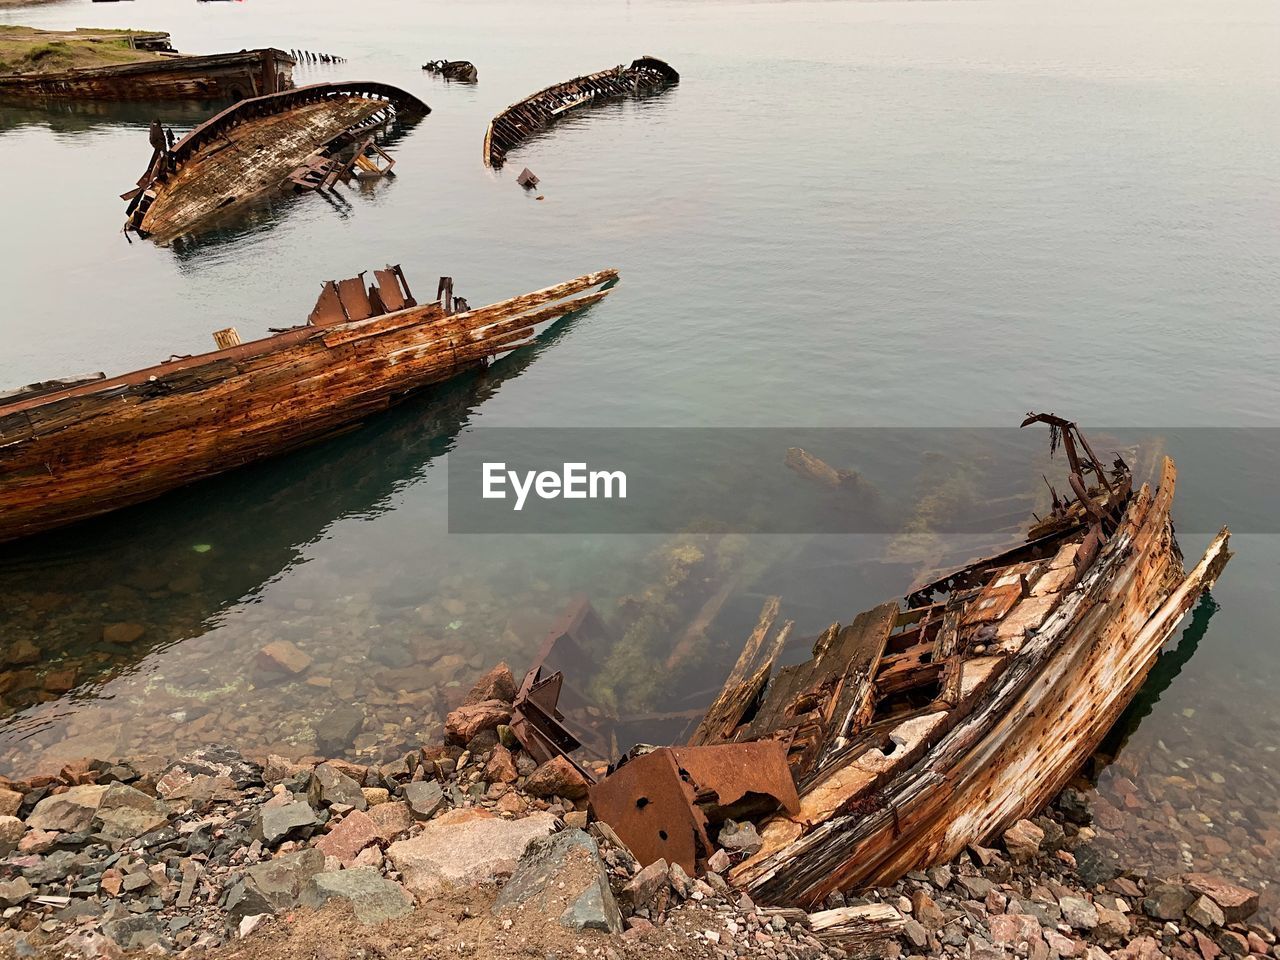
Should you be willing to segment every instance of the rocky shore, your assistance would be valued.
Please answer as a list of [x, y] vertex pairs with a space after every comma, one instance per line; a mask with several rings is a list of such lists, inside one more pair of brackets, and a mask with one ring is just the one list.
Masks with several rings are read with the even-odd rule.
[[891, 887], [838, 896], [810, 911], [756, 905], [726, 882], [730, 869], [760, 843], [750, 824], [727, 825], [701, 877], [689, 877], [678, 865], [638, 864], [605, 823], [594, 823], [586, 807], [586, 783], [568, 762], [534, 763], [506, 727], [515, 683], [504, 666], [484, 676], [446, 721], [448, 739], [377, 767], [336, 760], [244, 757], [230, 747], [210, 747], [177, 759], [83, 760], [50, 775], [0, 783], [0, 957], [115, 957], [138, 953], [200, 957], [603, 957], [772, 958], [923, 957], [1115, 960], [1280, 958], [1277, 932], [1258, 916], [1259, 894], [1205, 871], [1167, 876], [1127, 868], [1095, 835], [1086, 796], [1070, 787], [1035, 821], [1020, 821], [989, 847], [972, 847], [955, 862], [909, 875]]

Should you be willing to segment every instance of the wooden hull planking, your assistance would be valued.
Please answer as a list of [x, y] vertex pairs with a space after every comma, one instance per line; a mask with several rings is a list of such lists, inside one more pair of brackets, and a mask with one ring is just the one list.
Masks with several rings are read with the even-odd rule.
[[495, 117], [486, 130], [483, 147], [484, 163], [492, 168], [502, 166], [509, 151], [539, 131], [548, 127], [567, 112], [601, 101], [656, 92], [679, 82], [679, 74], [662, 60], [646, 56], [636, 60], [628, 67], [618, 66], [548, 87], [510, 106]]
[[0, 76], [0, 99], [192, 100], [201, 101], [261, 96], [291, 89], [294, 59], [282, 50], [267, 48], [251, 51], [203, 56], [180, 56], [151, 61], [49, 73]]
[[350, 322], [298, 327], [272, 337], [106, 379], [0, 402], [0, 542], [22, 537], [151, 499], [175, 488], [313, 442], [384, 409], [411, 392], [485, 364], [489, 358], [528, 343], [536, 328], [601, 300], [618, 277], [615, 270], [605, 270], [535, 292], [460, 313], [448, 314], [445, 304], [435, 302]]
[[357, 131], [377, 126], [394, 115], [419, 116], [429, 113], [429, 107], [403, 91], [382, 83], [317, 84], [278, 94], [241, 101], [192, 130], [166, 154], [155, 152], [137, 190], [125, 195], [130, 199], [126, 227], [164, 243], [217, 215], [223, 215], [287, 184], [292, 173], [346, 144]]

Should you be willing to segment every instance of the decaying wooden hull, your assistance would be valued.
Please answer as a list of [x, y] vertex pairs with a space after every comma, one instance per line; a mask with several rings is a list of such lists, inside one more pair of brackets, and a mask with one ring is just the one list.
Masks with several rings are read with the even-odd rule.
[[282, 50], [268, 48], [256, 50], [204, 56], [177, 56], [144, 62], [44, 73], [0, 76], [0, 98], [13, 99], [188, 100], [238, 99], [274, 93], [292, 88], [293, 58]]
[[18, 538], [153, 498], [179, 486], [298, 447], [356, 423], [415, 390], [485, 364], [489, 358], [527, 344], [539, 326], [600, 301], [618, 277], [609, 269], [484, 307], [453, 312], [457, 303], [447, 292], [435, 302], [416, 306], [397, 268], [387, 268], [368, 292], [361, 277], [326, 285], [309, 323], [258, 341], [239, 344], [233, 330], [221, 331], [214, 338], [230, 345], [211, 353], [179, 359], [119, 377], [69, 385], [54, 383], [0, 402], [0, 541]]
[[136, 191], [130, 191], [126, 227], [162, 242], [189, 231], [210, 218], [245, 205], [256, 198], [289, 185], [295, 172], [336, 165], [342, 150], [353, 151], [359, 134], [385, 124], [393, 115], [402, 118], [426, 115], [430, 109], [410, 94], [386, 84], [355, 82], [311, 85], [282, 93], [240, 101], [191, 131], [168, 151], [156, 149]]
[[[719, 695], [708, 709], [685, 749], [713, 748], [725, 751], [768, 743], [782, 749], [800, 801], [759, 819], [763, 850], [733, 867], [728, 878], [758, 902], [811, 906], [835, 891], [893, 882], [907, 872], [947, 860], [1043, 807], [1096, 749], [1143, 683], [1165, 643], [1200, 595], [1212, 586], [1230, 556], [1225, 528], [1190, 572], [1185, 571], [1170, 519], [1177, 471], [1166, 457], [1155, 492], [1147, 484], [1133, 494], [1129, 467], [1121, 460], [1105, 471], [1074, 424], [1051, 415], [1031, 415], [1027, 422], [1047, 422], [1071, 461], [1070, 487], [1078, 499], [1054, 502], [1053, 513], [1033, 525], [1034, 538], [1004, 553], [972, 564], [859, 616], [845, 627], [835, 623], [814, 641], [812, 659], [774, 670], [793, 624], [774, 629], [780, 604], [771, 600]], [[686, 861], [711, 854], [705, 827], [723, 790], [736, 797], [745, 781], [728, 775], [712, 787], [691, 776], [688, 797], [637, 805], [634, 794], [653, 790], [647, 782], [620, 799], [619, 788], [637, 777], [630, 757], [590, 790], [593, 807], [616, 816], [610, 823], [633, 849], [682, 852]]]
[[565, 113], [600, 101], [655, 92], [679, 82], [679, 74], [664, 61], [646, 56], [633, 61], [629, 67], [618, 66], [548, 87], [507, 108], [490, 122], [485, 134], [483, 151], [485, 166], [500, 167], [511, 149], [539, 131], [549, 126]]

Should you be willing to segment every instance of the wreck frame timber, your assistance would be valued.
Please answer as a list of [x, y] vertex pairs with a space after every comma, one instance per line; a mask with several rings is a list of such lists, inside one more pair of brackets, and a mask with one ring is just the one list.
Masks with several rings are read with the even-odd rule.
[[273, 47], [253, 50], [211, 55], [176, 55], [150, 61], [67, 70], [58, 72], [0, 75], [0, 98], [7, 99], [189, 100], [206, 101], [261, 96], [292, 89], [294, 59], [284, 51]]
[[289, 184], [295, 171], [335, 160], [341, 150], [353, 148], [363, 135], [395, 119], [405, 122], [428, 116], [430, 107], [410, 93], [388, 84], [366, 80], [315, 84], [244, 100], [224, 109], [186, 134], [168, 151], [156, 149], [136, 188], [123, 195], [128, 201], [125, 228], [163, 242], [188, 231], [210, 217], [245, 205], [255, 198]]
[[139, 503], [198, 480], [296, 448], [350, 428], [419, 389], [486, 365], [490, 359], [530, 343], [538, 328], [601, 301], [619, 279], [616, 270], [607, 269], [483, 307], [454, 311], [461, 300], [447, 295], [421, 306], [415, 302], [398, 267], [375, 271], [375, 282], [366, 289], [363, 276], [326, 284], [308, 323], [244, 344], [232, 328], [217, 333], [223, 348], [204, 354], [182, 357], [117, 377], [48, 382], [0, 399], [0, 543]]
[[1054, 416], [1031, 414], [1025, 423], [1049, 423], [1054, 441], [1078, 439], [1085, 457], [1067, 442], [1075, 501], [1055, 501], [1052, 517], [1035, 522], [1035, 537], [1005, 553], [974, 563], [909, 594], [905, 605], [893, 600], [861, 614], [845, 627], [834, 623], [815, 640], [811, 660], [774, 671], [784, 643], [769, 639], [779, 608], [772, 599], [718, 696], [689, 741], [690, 747], [782, 743], [799, 793], [799, 811], [779, 811], [761, 821], [762, 850], [735, 866], [728, 879], [759, 902], [813, 906], [835, 891], [891, 883], [909, 871], [946, 861], [1042, 808], [1088, 758], [1130, 702], [1183, 617], [1217, 578], [1230, 557], [1228, 529], [1223, 528], [1191, 571], [1185, 571], [1171, 520], [1177, 468], [1164, 457], [1155, 490], [1148, 483], [1133, 493], [1129, 467], [1118, 458], [1108, 474], [1073, 423]]
[[484, 137], [483, 154], [485, 166], [498, 168], [503, 165], [509, 151], [538, 132], [550, 126], [564, 114], [596, 102], [658, 92], [679, 83], [680, 75], [666, 62], [650, 56], [642, 56], [626, 67], [621, 65], [550, 86], [508, 107], [490, 121]]

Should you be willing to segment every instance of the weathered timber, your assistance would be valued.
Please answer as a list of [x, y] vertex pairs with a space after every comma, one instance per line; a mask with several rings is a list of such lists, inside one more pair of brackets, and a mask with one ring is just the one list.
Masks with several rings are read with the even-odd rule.
[[[48, 381], [37, 392], [16, 394], [0, 404], [0, 541], [18, 538], [145, 501], [188, 483], [301, 446], [357, 423], [421, 388], [482, 366], [535, 328], [599, 301], [618, 279], [611, 268], [473, 310], [451, 313], [451, 305], [434, 302], [349, 320], [345, 303], [323, 323], [307, 323], [266, 338], [168, 362], [120, 376], [63, 386]], [[381, 283], [365, 295], [371, 302], [386, 287]], [[405, 303], [412, 300], [406, 284], [398, 294]], [[388, 268], [387, 275], [401, 276], [398, 268]]]
[[679, 74], [665, 62], [656, 58], [646, 56], [637, 59], [629, 66], [622, 65], [550, 86], [510, 106], [491, 121], [485, 133], [483, 155], [486, 166], [501, 167], [509, 151], [539, 131], [548, 127], [565, 113], [600, 101], [655, 93], [679, 82]]
[[1190, 573], [1185, 570], [1170, 518], [1177, 471], [1166, 457], [1155, 492], [1145, 485], [1134, 494], [1123, 460], [1104, 472], [1074, 423], [1035, 414], [1027, 422], [1047, 422], [1068, 449], [1075, 500], [1055, 503], [1051, 533], [1038, 520], [1033, 540], [951, 574], [909, 595], [905, 608], [893, 601], [858, 616], [849, 627], [832, 626], [815, 641], [812, 660], [773, 672], [774, 652], [762, 658], [763, 640], [779, 610], [772, 601], [690, 744], [741, 744], [764, 740], [782, 740], [799, 790], [800, 812], [781, 811], [759, 825], [764, 849], [735, 868], [729, 878], [759, 902], [813, 905], [837, 890], [891, 882], [908, 871], [941, 862], [1039, 810], [1078, 769], [1127, 706], [1181, 619], [1217, 578], [1230, 556], [1225, 527]]
[[17, 73], [0, 76], [0, 98], [8, 100], [22, 99], [173, 100], [211, 101], [261, 96], [291, 89], [294, 59], [283, 51], [274, 47], [226, 54], [157, 56], [137, 62], [71, 69], [54, 72]]
[[431, 108], [403, 90], [379, 82], [320, 83], [280, 93], [241, 101], [199, 125], [168, 150], [156, 149], [135, 191], [129, 191], [126, 227], [162, 242], [189, 231], [216, 215], [223, 215], [273, 190], [304, 187], [304, 170], [320, 174], [311, 187], [331, 185], [328, 174], [342, 169], [341, 157], [348, 155], [355, 161], [369, 149], [368, 131], [395, 119], [415, 119], [429, 113]]

